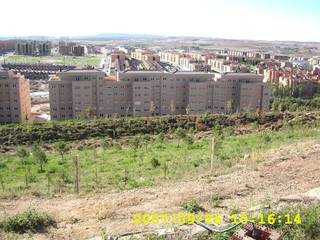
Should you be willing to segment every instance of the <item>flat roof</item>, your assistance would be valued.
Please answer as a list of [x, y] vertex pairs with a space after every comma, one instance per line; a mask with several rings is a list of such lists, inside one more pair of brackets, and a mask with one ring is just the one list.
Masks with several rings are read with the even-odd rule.
[[192, 75], [197, 74], [195, 75], [200, 74], [204, 75], [207, 74], [211, 74], [213, 75], [214, 73], [205, 72], [201, 72], [185, 71], [169, 72], [164, 71], [148, 70], [140, 70], [142, 71], [137, 70], [129, 71], [131, 70], [127, 71], [126, 71], [118, 74], [130, 73], [129, 74], [133, 73], [131, 74], [135, 74], [152, 73], [157, 73], [161, 74], [159, 73], [171, 74], [175, 74], [179, 75], [180, 74], [188, 74]]
[[203, 72], [189, 71], [179, 71], [172, 74], [178, 74], [176, 75], [183, 74], [203, 74], [201, 75], [208, 74], [213, 75], [214, 73], [207, 72]]
[[250, 73], [242, 73], [232, 72], [228, 72], [224, 74], [227, 75], [234, 75], [234, 76], [238, 75], [243, 76], [248, 75], [252, 76], [253, 75], [260, 76], [264, 76], [260, 74]]
[[146, 73], [166, 73], [162, 71], [148, 70], [139, 70], [141, 71], [137, 70], [129, 71], [131, 70], [120, 73], [118, 74], [129, 73], [137, 74]]
[[61, 71], [64, 72], [103, 72], [103, 71], [96, 69], [68, 69], [70, 70]]

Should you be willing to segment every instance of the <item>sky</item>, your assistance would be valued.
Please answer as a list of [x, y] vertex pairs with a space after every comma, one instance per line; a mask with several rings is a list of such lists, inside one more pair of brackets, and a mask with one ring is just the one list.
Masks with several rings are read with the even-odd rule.
[[92, 35], [102, 33], [148, 34], [170, 36], [197, 36], [234, 39], [272, 40], [311, 41], [320, 41], [320, 0], [315, 0], [1, 0], [0, 7], [0, 36], [27, 36], [34, 35], [59, 37], [64, 36], [75, 36]]

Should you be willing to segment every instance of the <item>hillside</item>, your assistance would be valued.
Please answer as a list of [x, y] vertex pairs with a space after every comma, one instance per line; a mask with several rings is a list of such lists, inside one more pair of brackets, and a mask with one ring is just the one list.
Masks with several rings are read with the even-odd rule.
[[[202, 234], [207, 233], [195, 225], [179, 227], [156, 225], [132, 225], [133, 213], [176, 213], [187, 212], [183, 205], [195, 202], [207, 212], [219, 213], [246, 212], [253, 207], [260, 206], [259, 211], [263, 211], [263, 206], [269, 206], [278, 211], [287, 207], [293, 210], [297, 206], [310, 207], [319, 205], [320, 169], [320, 129], [318, 113], [288, 113], [284, 114], [262, 116], [252, 115], [246, 117], [220, 115], [134, 119], [115, 119], [103, 121], [103, 123], [117, 123], [117, 133], [116, 139], [99, 136], [92, 137], [91, 132], [99, 133], [96, 127], [102, 121], [52, 123], [52, 125], [36, 125], [30, 132], [38, 134], [38, 129], [50, 129], [53, 125], [56, 129], [67, 124], [88, 124], [88, 128], [78, 129], [86, 134], [81, 141], [70, 140], [66, 142], [68, 149], [61, 157], [54, 142], [40, 145], [47, 158], [42, 171], [35, 155], [34, 147], [24, 146], [27, 154], [22, 157], [19, 150], [8, 141], [0, 158], [1, 195], [0, 204], [3, 210], [2, 218], [32, 209], [50, 214], [56, 221], [56, 225], [49, 228], [47, 232], [21, 234], [1, 232], [0, 239], [22, 239], [29, 235], [34, 239], [87, 239], [103, 239], [107, 236], [143, 231], [149, 234], [164, 228], [169, 232], [196, 240], [195, 233]], [[292, 236], [287, 232], [286, 240], [303, 233], [306, 239], [317, 239], [309, 236], [320, 236], [314, 228], [314, 224], [320, 224], [316, 219], [308, 230], [297, 227]], [[77, 155], [80, 160], [80, 195], [74, 193], [74, 160]], [[11, 131], [11, 139], [25, 133], [19, 128], [27, 128], [31, 125], [12, 126], [1, 126], [2, 133], [14, 128], [19, 131]], [[213, 163], [213, 171], [210, 171], [210, 147], [212, 136], [217, 140], [216, 159]], [[224, 235], [216, 235], [209, 239], [230, 239]], [[126, 133], [127, 120], [133, 127]], [[59, 140], [65, 139], [63, 135], [56, 135]], [[145, 128], [141, 128], [143, 123], [148, 123]]]

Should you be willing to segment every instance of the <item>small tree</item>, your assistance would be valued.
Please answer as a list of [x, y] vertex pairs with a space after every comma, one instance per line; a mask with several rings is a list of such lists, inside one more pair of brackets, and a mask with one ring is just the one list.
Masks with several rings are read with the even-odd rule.
[[100, 145], [103, 151], [107, 151], [106, 150], [109, 146], [109, 141], [106, 139], [102, 139]]
[[62, 160], [64, 160], [64, 156], [66, 152], [67, 153], [68, 152], [70, 148], [69, 147], [64, 141], [61, 141], [56, 143], [55, 142], [54, 147], [55, 151], [60, 155]]
[[212, 129], [214, 137], [217, 138], [218, 138], [222, 137], [223, 133], [222, 129], [223, 130], [221, 125], [219, 124], [215, 124]]
[[178, 147], [180, 147], [180, 141], [185, 138], [186, 134], [186, 131], [183, 129], [179, 127], [179, 128], [176, 129], [175, 134], [175, 135], [178, 140]]
[[134, 149], [135, 153], [136, 151], [140, 146], [140, 137], [134, 136], [136, 137], [131, 138], [129, 142], [130, 146]]
[[142, 139], [145, 146], [146, 151], [148, 147], [149, 142], [150, 144], [151, 139], [150, 135], [146, 134], [144, 135], [143, 135]]
[[189, 135], [186, 135], [183, 139], [186, 144], [188, 145], [192, 145], [194, 142], [193, 138]]
[[159, 132], [158, 139], [161, 144], [164, 142], [165, 138], [165, 135], [162, 131], [160, 134]]
[[41, 148], [40, 146], [36, 144], [36, 145], [33, 146], [32, 151], [33, 156], [37, 162], [38, 162], [40, 167], [40, 171], [43, 172], [44, 168], [44, 166], [48, 161], [47, 157], [45, 153]]
[[16, 150], [16, 154], [21, 160], [23, 167], [24, 165], [25, 177], [25, 181], [26, 189], [29, 185], [28, 176], [30, 169], [27, 168], [27, 163], [25, 159], [25, 158], [29, 156], [29, 153], [25, 148], [21, 147]]
[[161, 165], [158, 159], [154, 157], [151, 159], [151, 163], [154, 169], [155, 168], [156, 168], [160, 166]]
[[20, 148], [17, 148], [16, 153], [17, 156], [22, 159], [27, 157], [29, 156], [29, 152], [25, 149], [27, 148], [22, 147], [18, 147]]

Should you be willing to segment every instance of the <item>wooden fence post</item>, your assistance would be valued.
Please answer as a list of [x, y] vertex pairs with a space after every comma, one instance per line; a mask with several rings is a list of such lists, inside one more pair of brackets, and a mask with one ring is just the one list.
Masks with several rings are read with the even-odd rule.
[[74, 160], [75, 168], [75, 190], [78, 195], [80, 191], [80, 163], [79, 158], [77, 155]]
[[210, 170], [212, 175], [213, 171], [213, 165], [216, 158], [215, 149], [215, 143], [216, 145], [215, 140], [215, 139], [213, 136], [211, 144], [211, 166]]

